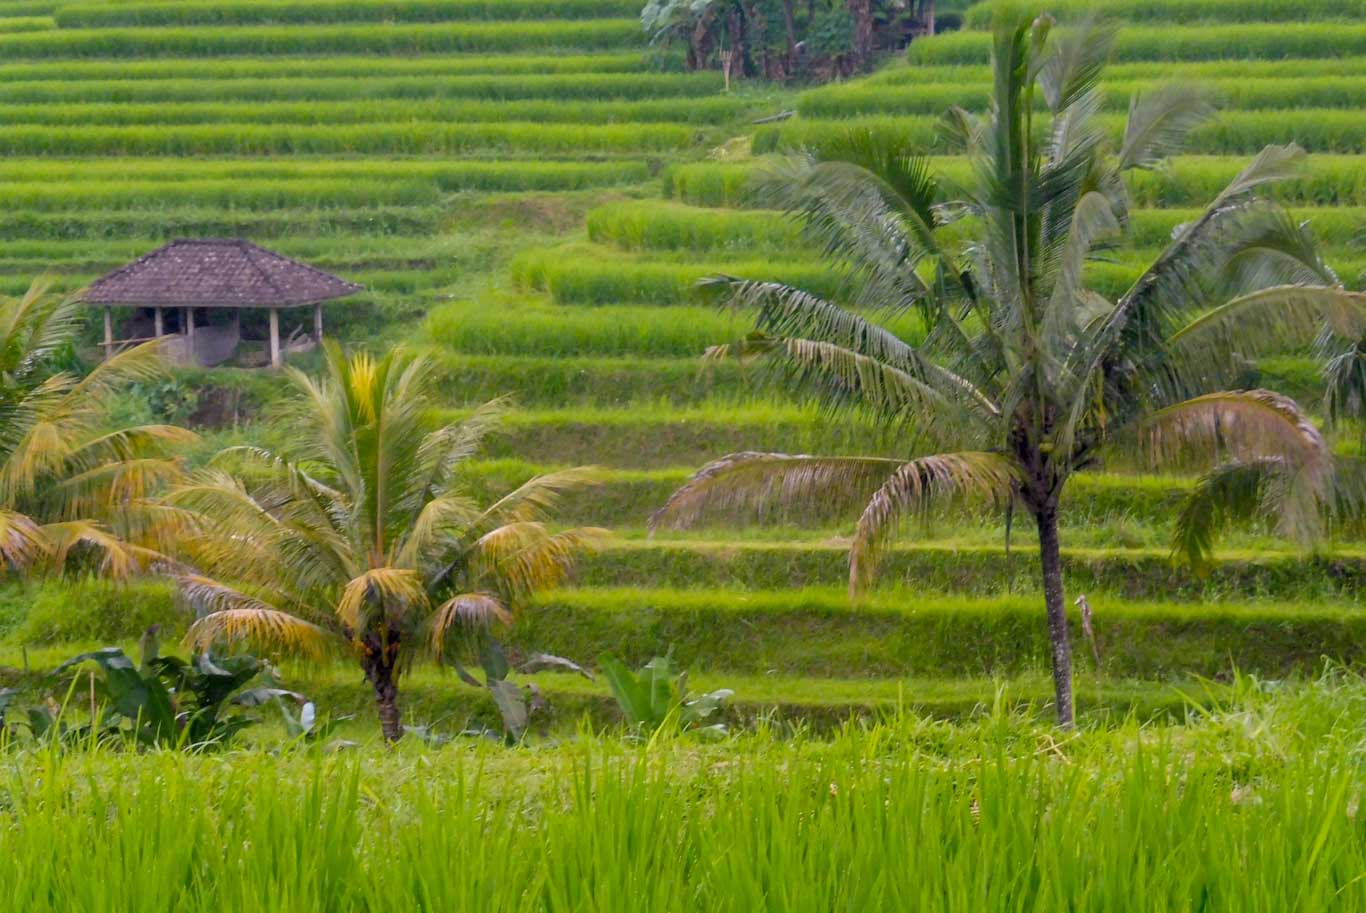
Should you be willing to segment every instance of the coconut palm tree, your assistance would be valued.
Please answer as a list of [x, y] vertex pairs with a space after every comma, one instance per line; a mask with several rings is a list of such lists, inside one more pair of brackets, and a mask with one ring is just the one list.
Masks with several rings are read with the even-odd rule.
[[282, 420], [295, 432], [287, 455], [255, 448], [230, 448], [190, 481], [173, 489], [165, 500], [185, 528], [184, 554], [197, 571], [180, 577], [183, 592], [205, 614], [193, 624], [186, 639], [200, 650], [216, 642], [246, 641], [316, 656], [330, 645], [350, 646], [372, 686], [385, 739], [395, 741], [403, 732], [398, 701], [400, 676], [412, 658], [423, 652], [438, 659], [450, 645], [510, 619], [532, 593], [560, 581], [576, 552], [596, 538], [597, 530], [552, 531], [545, 522], [560, 493], [592, 482], [591, 470], [573, 469], [536, 477], [487, 506], [479, 504], [463, 483], [460, 470], [495, 424], [503, 405], [495, 401], [463, 420], [432, 426], [433, 390], [438, 377], [430, 360], [398, 350], [378, 359], [362, 354], [347, 356], [333, 344], [325, 346], [326, 372], [318, 381], [296, 370], [287, 375], [300, 394]]
[[[853, 133], [837, 148], [789, 161], [766, 180], [763, 194], [796, 215], [831, 261], [849, 270], [848, 295], [838, 304], [777, 283], [720, 277], [708, 281], [732, 302], [757, 309], [757, 330], [743, 341], [712, 350], [709, 356], [763, 358], [783, 384], [810, 390], [828, 409], [860, 409], [915, 434], [915, 451], [897, 457], [836, 458], [770, 453], [733, 453], [701, 469], [654, 515], [654, 525], [690, 524], [709, 512], [852, 496], [864, 505], [850, 549], [850, 586], [855, 594], [871, 581], [878, 553], [906, 516], [938, 499], [974, 494], [1029, 514], [1037, 526], [1058, 720], [1071, 726], [1073, 715], [1071, 651], [1065, 613], [1058, 519], [1067, 480], [1118, 450], [1143, 453], [1156, 463], [1176, 467], [1197, 459], [1220, 465], [1226, 483], [1202, 486], [1200, 508], [1183, 515], [1182, 544], [1201, 554], [1239, 487], [1228, 480], [1239, 475], [1277, 482], [1240, 488], [1275, 506], [1283, 530], [1304, 539], [1313, 535], [1333, 482], [1332, 460], [1322, 437], [1290, 399], [1264, 390], [1232, 390], [1245, 359], [1274, 347], [1308, 344], [1328, 320], [1348, 338], [1361, 338], [1363, 297], [1343, 290], [1323, 263], [1306, 228], [1257, 196], [1258, 188], [1291, 174], [1302, 153], [1294, 147], [1268, 147], [1193, 221], [1178, 228], [1169, 244], [1127, 289], [1107, 297], [1089, 285], [1087, 265], [1122, 236], [1128, 217], [1125, 172], [1157, 167], [1208, 110], [1190, 89], [1174, 88], [1133, 100], [1121, 141], [1113, 144], [1094, 119], [1101, 105], [1098, 84], [1113, 33], [1093, 22], [1051, 37], [1050, 22], [1007, 15], [994, 27], [992, 104], [983, 117], [952, 110], [945, 118], [945, 136], [961, 145], [973, 168], [966, 186], [954, 189], [932, 176], [927, 162], [880, 136]], [[909, 342], [873, 320], [877, 312], [919, 320], [924, 334]]]
[[195, 438], [189, 431], [168, 425], [110, 426], [110, 399], [127, 383], [153, 379], [166, 369], [155, 343], [125, 350], [83, 375], [56, 366], [73, 345], [80, 328], [79, 298], [50, 293], [48, 281], [37, 279], [21, 297], [0, 297], [0, 557], [11, 570], [66, 567], [69, 559], [79, 559], [87, 567], [114, 577], [125, 577], [157, 558], [158, 531], [140, 508], [145, 496], [181, 473], [172, 449]]

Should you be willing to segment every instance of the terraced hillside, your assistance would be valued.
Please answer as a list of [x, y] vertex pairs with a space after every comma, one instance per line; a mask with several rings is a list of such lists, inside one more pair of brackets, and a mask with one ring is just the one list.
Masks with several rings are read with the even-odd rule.
[[689, 155], [731, 133], [757, 103], [757, 94], [721, 95], [718, 74], [682, 74], [672, 60], [647, 49], [632, 2], [431, 2], [315, 0], [224, 4], [151, 1], [146, 3], [0, 3], [1, 186], [9, 205], [0, 220], [0, 287], [16, 290], [42, 269], [56, 271], [73, 287], [170, 237], [244, 235], [363, 282], [373, 292], [346, 316], [357, 333], [393, 329], [455, 285], [480, 283], [506, 248], [575, 221], [583, 199], [644, 191], [661, 164]]
[[[642, 537], [644, 515], [702, 461], [736, 449], [896, 453], [897, 441], [751, 390], [751, 380], [730, 365], [699, 369], [696, 352], [745, 331], [749, 318], [701, 303], [692, 283], [711, 273], [781, 279], [826, 293], [839, 282], [802, 243], [798, 229], [748, 192], [747, 177], [768, 155], [820, 142], [854, 126], [908, 135], [934, 151], [936, 117], [949, 105], [981, 109], [987, 94], [988, 8], [970, 8], [965, 31], [914, 43], [906, 56], [870, 77], [800, 93], [794, 118], [752, 130], [752, 159], [727, 146], [725, 160], [668, 167], [659, 188], [666, 200], [617, 200], [589, 211], [582, 240], [520, 255], [512, 265], [519, 306], [492, 321], [480, 300], [441, 306], [428, 321], [429, 337], [445, 352], [469, 355], [501, 373], [508, 364], [537, 366], [520, 388], [528, 408], [517, 416], [489, 475], [514, 480], [537, 465], [588, 460], [613, 466], [613, 482], [579, 507], [580, 519], [617, 526], [621, 541], [586, 567], [579, 588], [553, 597], [534, 633], [565, 651], [611, 648], [641, 658], [664, 643], [712, 672], [769, 677], [765, 690], [808, 696], [858, 691], [849, 679], [920, 676], [920, 695], [943, 694], [924, 678], [1028, 673], [1047, 657], [1041, 624], [1028, 545], [1007, 556], [1001, 518], [942, 516], [914, 529], [892, 563], [889, 592], [852, 609], [842, 593], [848, 517], [778, 518], [777, 525]], [[1325, 243], [1330, 264], [1355, 288], [1366, 261], [1357, 241], [1366, 227], [1365, 151], [1358, 113], [1366, 97], [1366, 36], [1357, 2], [1230, 4], [1194, 2], [1096, 5], [1125, 22], [1106, 88], [1117, 129], [1132, 94], [1172, 81], [1201, 81], [1222, 109], [1171, 167], [1133, 177], [1134, 214], [1130, 243], [1109, 261], [1089, 266], [1093, 287], [1114, 293], [1127, 287], [1160, 247], [1266, 144], [1298, 142], [1312, 153], [1306, 173], [1277, 190]], [[1080, 479], [1067, 506], [1069, 587], [1087, 595], [1108, 627], [1093, 685], [1220, 674], [1231, 663], [1274, 676], [1329, 656], [1359, 660], [1363, 643], [1357, 604], [1364, 552], [1349, 538], [1312, 561], [1255, 528], [1229, 538], [1223, 568], [1198, 582], [1169, 563], [1169, 526], [1189, 478], [1144, 476], [1142, 466], [1113, 465]], [[1308, 352], [1251, 366], [1246, 381], [1284, 390], [1315, 409], [1323, 390]], [[949, 179], [964, 174], [965, 161], [940, 156], [934, 166]], [[1274, 638], [1254, 617], [1261, 612], [1287, 639]], [[1090, 4], [1058, 7], [1063, 24]], [[775, 686], [772, 676], [801, 677]]]
[[[451, 411], [511, 391], [519, 403], [474, 481], [494, 489], [548, 467], [592, 462], [609, 468], [607, 485], [571, 504], [573, 520], [615, 527], [617, 540], [583, 566], [576, 587], [549, 596], [518, 631], [518, 643], [588, 659], [608, 649], [636, 661], [667, 649], [754, 704], [836, 709], [907, 701], [950, 712], [994, 697], [993, 676], [1011, 676], [1007, 697], [1044, 699], [1046, 639], [1027, 531], [1007, 553], [1000, 516], [944, 514], [917, 525], [890, 561], [885, 588], [860, 607], [844, 598], [844, 544], [852, 518], [814, 511], [761, 525], [645, 537], [645, 517], [699, 464], [734, 449], [899, 454], [897, 438], [754, 389], [753, 379], [731, 364], [702, 368], [698, 353], [747, 330], [750, 318], [699, 301], [693, 283], [712, 272], [784, 280], [829, 293], [838, 281], [788, 223], [747, 193], [747, 177], [765, 156], [861, 125], [934, 142], [933, 120], [947, 106], [981, 107], [986, 96], [986, 8], [969, 8], [964, 31], [913, 43], [907, 55], [867, 78], [793, 94], [754, 86], [724, 94], [717, 73], [684, 74], [645, 47], [633, 4], [612, 0], [254, 0], [229, 6], [191, 0], [131, 3], [0, 4], [0, 178], [10, 204], [0, 216], [0, 271], [11, 288], [50, 266], [74, 285], [170, 236], [242, 234], [365, 283], [373, 290], [341, 324], [353, 341], [409, 338], [431, 345], [448, 370]], [[1314, 153], [1306, 175], [1279, 190], [1329, 245], [1329, 261], [1352, 286], [1366, 263], [1355, 243], [1365, 224], [1366, 11], [1360, 1], [1109, 0], [1096, 5], [1125, 24], [1108, 80], [1116, 125], [1132, 94], [1171, 79], [1206, 81], [1225, 109], [1169, 169], [1136, 177], [1132, 247], [1090, 269], [1097, 288], [1116, 289], [1264, 144], [1297, 141]], [[1180, 702], [1164, 683], [1241, 668], [1272, 676], [1366, 653], [1366, 620], [1358, 606], [1366, 549], [1350, 540], [1311, 560], [1256, 528], [1229, 538], [1225, 564], [1207, 581], [1170, 568], [1166, 534], [1189, 478], [1145, 476], [1142, 466], [1114, 465], [1077, 481], [1064, 519], [1070, 589], [1086, 593], [1098, 612], [1099, 662], [1088, 658], [1081, 705]], [[1315, 402], [1318, 372], [1307, 354], [1250, 367], [1249, 379]], [[417, 694], [432, 715], [458, 700], [451, 678], [420, 678]], [[565, 698], [601, 701], [602, 687], [555, 680]], [[1090, 5], [1054, 0], [1063, 23]], [[795, 118], [754, 127], [751, 121], [792, 107]], [[953, 177], [966, 163], [942, 156], [935, 168]], [[236, 435], [281, 436], [263, 426]]]

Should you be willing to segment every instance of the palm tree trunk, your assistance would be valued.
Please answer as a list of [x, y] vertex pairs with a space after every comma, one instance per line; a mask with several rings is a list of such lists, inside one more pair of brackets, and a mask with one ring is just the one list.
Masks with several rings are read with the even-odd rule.
[[392, 651], [377, 651], [365, 661], [365, 673], [373, 688], [378, 707], [378, 714], [384, 738], [388, 743], [393, 743], [400, 739], [404, 733], [398, 701], [398, 687], [395, 664], [392, 656], [385, 656]]
[[1074, 724], [1074, 711], [1072, 657], [1066, 614], [1056, 508], [1050, 505], [1034, 512], [1039, 535], [1041, 565], [1052, 655], [1052, 668], [1059, 726], [1070, 729]]

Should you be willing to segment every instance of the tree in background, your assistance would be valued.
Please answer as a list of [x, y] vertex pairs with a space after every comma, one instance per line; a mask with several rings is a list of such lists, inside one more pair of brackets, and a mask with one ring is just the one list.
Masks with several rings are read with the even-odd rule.
[[50, 294], [48, 283], [39, 279], [22, 297], [0, 297], [0, 557], [13, 570], [82, 566], [116, 578], [128, 577], [159, 557], [160, 530], [142, 508], [147, 496], [182, 473], [170, 450], [194, 439], [194, 434], [172, 425], [115, 426], [110, 419], [111, 400], [124, 385], [162, 376], [166, 366], [154, 342], [123, 351], [81, 376], [77, 369], [61, 370], [60, 362], [74, 363], [74, 344], [79, 331], [81, 305], [76, 297]]
[[[1350, 338], [1361, 338], [1366, 302], [1337, 285], [1306, 229], [1256, 191], [1293, 173], [1303, 154], [1295, 147], [1268, 147], [1114, 300], [1088, 287], [1086, 265], [1121, 237], [1129, 217], [1125, 172], [1156, 167], [1210, 111], [1195, 91], [1177, 86], [1134, 99], [1121, 141], [1113, 147], [1096, 117], [1101, 108], [1098, 85], [1113, 33], [1091, 22], [1053, 39], [1049, 22], [1005, 14], [994, 30], [994, 82], [989, 111], [979, 118], [957, 109], [945, 117], [945, 134], [971, 158], [973, 179], [952, 189], [933, 176], [927, 161], [884, 136], [860, 132], [775, 170], [762, 192], [798, 218], [832, 263], [849, 270], [847, 308], [778, 283], [719, 277], [709, 282], [736, 304], [757, 309], [757, 330], [743, 341], [711, 350], [710, 357], [763, 358], [784, 385], [812, 392], [828, 410], [861, 410], [916, 435], [918, 456], [834, 458], [774, 453], [735, 453], [703, 467], [654, 515], [654, 526], [689, 524], [714, 511], [851, 498], [864, 505], [850, 550], [850, 587], [857, 595], [873, 578], [879, 552], [906, 516], [943, 499], [973, 495], [1029, 514], [1037, 528], [1058, 718], [1065, 727], [1073, 721], [1072, 658], [1065, 611], [1058, 519], [1068, 479], [1118, 449], [1141, 451], [1157, 465], [1175, 467], [1198, 461], [1219, 465], [1178, 525], [1178, 546], [1196, 559], [1208, 555], [1214, 525], [1252, 500], [1277, 516], [1281, 531], [1305, 542], [1315, 535], [1333, 494], [1334, 464], [1323, 437], [1292, 400], [1265, 390], [1230, 390], [1246, 357], [1311, 341], [1326, 322]], [[872, 314], [918, 317], [924, 336], [909, 343], [870, 318]]]
[[641, 13], [642, 26], [657, 46], [683, 45], [688, 70], [719, 68], [725, 73], [728, 85], [741, 77], [759, 77], [778, 82], [805, 75], [821, 79], [845, 76], [870, 66], [876, 47], [899, 47], [908, 36], [934, 34], [934, 0], [877, 3], [873, 0], [811, 0], [801, 8], [792, 0], [650, 0]]
[[326, 373], [318, 381], [292, 370], [289, 378], [300, 394], [284, 419], [295, 432], [290, 454], [278, 455], [255, 448], [229, 448], [212, 466], [167, 494], [168, 510], [180, 517], [186, 558], [202, 572], [181, 576], [182, 590], [203, 614], [186, 637], [199, 650], [218, 642], [246, 641], [316, 656], [330, 645], [350, 646], [374, 691], [385, 739], [400, 739], [399, 678], [420, 652], [438, 658], [467, 638], [482, 638], [493, 625], [509, 622], [534, 592], [559, 583], [577, 552], [596, 539], [597, 530], [554, 531], [545, 523], [560, 494], [592, 482], [591, 470], [572, 469], [536, 477], [487, 506], [476, 502], [459, 473], [497, 421], [502, 404], [492, 403], [463, 420], [431, 427], [436, 370], [429, 360], [396, 350], [379, 359], [360, 354], [348, 357], [334, 344], [325, 345]]

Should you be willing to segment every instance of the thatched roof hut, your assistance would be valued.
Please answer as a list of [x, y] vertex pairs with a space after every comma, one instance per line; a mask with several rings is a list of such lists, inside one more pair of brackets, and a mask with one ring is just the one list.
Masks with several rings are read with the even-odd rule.
[[[270, 324], [270, 362], [274, 367], [280, 364], [279, 310], [310, 306], [314, 309], [313, 343], [322, 341], [322, 303], [362, 291], [363, 287], [241, 239], [181, 239], [169, 243], [96, 280], [82, 296], [85, 304], [105, 307], [105, 348], [107, 357], [118, 344], [142, 340], [114, 340], [112, 308], [117, 306], [153, 309], [155, 338], [165, 335], [165, 309], [177, 309], [187, 361], [212, 364], [231, 356], [240, 340], [240, 309], [252, 308], [268, 309]], [[232, 329], [196, 340], [195, 309], [233, 309]]]

